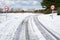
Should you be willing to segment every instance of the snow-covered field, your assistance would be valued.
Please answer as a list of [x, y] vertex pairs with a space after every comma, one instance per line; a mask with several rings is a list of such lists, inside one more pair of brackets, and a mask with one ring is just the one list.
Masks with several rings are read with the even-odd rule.
[[56, 35], [56, 36], [60, 38], [59, 35], [60, 37], [60, 16], [58, 16], [55, 12], [53, 15], [53, 20], [51, 15], [53, 14], [46, 15], [42, 15], [38, 17], [39, 21], [44, 25], [46, 25], [44, 26]]
[[[17, 29], [20, 24], [26, 17], [31, 16], [38, 15], [38, 18], [41, 23], [48, 29], [56, 35], [57, 35], [58, 38], [60, 35], [60, 16], [59, 16], [55, 14], [57, 13], [53, 14], [53, 19], [51, 16], [52, 14], [44, 15], [46, 14], [38, 14], [26, 13], [15, 13], [17, 14], [11, 13], [7, 13], [7, 16], [4, 12], [3, 14], [0, 14], [0, 40], [12, 40], [13, 36], [14, 38], [14, 33], [15, 33]], [[38, 35], [37, 32], [36, 34]], [[30, 20], [31, 20], [31, 19], [30, 18]], [[37, 30], [38, 30], [38, 29], [37, 28]], [[39, 35], [39, 37], [40, 37], [40, 36]]]

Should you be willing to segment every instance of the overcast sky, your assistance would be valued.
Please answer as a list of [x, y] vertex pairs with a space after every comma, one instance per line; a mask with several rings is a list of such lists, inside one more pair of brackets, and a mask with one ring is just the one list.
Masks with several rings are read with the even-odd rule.
[[41, 8], [41, 3], [39, 3], [43, 0], [0, 0], [0, 7], [8, 6], [12, 8], [12, 7], [15, 8], [28, 9], [32, 8], [35, 9], [33, 8], [37, 9], [41, 9], [42, 7]]

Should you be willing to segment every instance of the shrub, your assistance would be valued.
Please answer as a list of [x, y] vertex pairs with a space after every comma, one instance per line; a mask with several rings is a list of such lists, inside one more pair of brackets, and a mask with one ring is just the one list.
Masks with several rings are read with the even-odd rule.
[[58, 8], [57, 11], [57, 15], [60, 15], [60, 8]]
[[47, 9], [47, 11], [46, 9], [44, 13], [47, 14], [49, 14], [53, 11], [51, 9]]

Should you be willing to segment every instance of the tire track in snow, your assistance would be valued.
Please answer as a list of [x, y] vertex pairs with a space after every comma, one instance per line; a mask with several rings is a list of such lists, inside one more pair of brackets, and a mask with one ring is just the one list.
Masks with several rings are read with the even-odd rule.
[[28, 25], [28, 20], [26, 23], [25, 32], [26, 40], [30, 40], [29, 34]]
[[37, 17], [34, 17], [34, 20], [36, 25], [40, 31], [46, 39], [47, 40], [60, 40], [60, 38], [59, 38], [50, 31], [41, 23], [40, 22]]
[[22, 27], [24, 23], [24, 19], [17, 29], [14, 36], [13, 40], [19, 40], [19, 37], [23, 27]]
[[24, 25], [25, 27], [25, 37], [26, 39], [24, 40], [29, 40], [29, 36], [28, 29], [28, 18], [31, 16], [29, 16], [25, 18], [21, 23], [17, 29], [14, 36], [13, 40], [19, 40], [20, 38], [20, 33], [21, 33], [23, 29], [22, 29]]

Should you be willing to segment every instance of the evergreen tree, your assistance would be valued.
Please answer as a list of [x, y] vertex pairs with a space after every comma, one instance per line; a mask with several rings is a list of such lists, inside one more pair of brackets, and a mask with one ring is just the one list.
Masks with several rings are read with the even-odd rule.
[[47, 10], [49, 8], [50, 8], [51, 5], [55, 5], [56, 8], [60, 7], [60, 0], [43, 0], [41, 4], [43, 8], [45, 5]]

